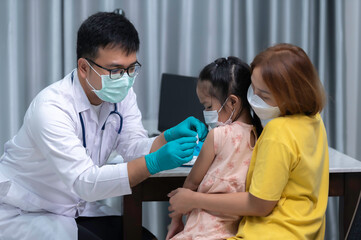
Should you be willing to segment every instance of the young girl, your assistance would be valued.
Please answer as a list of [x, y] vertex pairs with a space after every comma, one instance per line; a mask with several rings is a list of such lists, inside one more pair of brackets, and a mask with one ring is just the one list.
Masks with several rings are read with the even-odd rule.
[[240, 216], [244, 216], [241, 221], [235, 239], [324, 239], [325, 225], [325, 214], [328, 196], [329, 173], [327, 136], [324, 125], [319, 113], [323, 108], [325, 101], [325, 93], [314, 67], [306, 54], [301, 48], [288, 44], [279, 44], [264, 51], [257, 55], [251, 65], [252, 77], [252, 84], [248, 92], [248, 99], [255, 113], [262, 119], [272, 119], [265, 127], [255, 146], [246, 181], [246, 192], [242, 192], [227, 194], [203, 194], [184, 189], [178, 189], [170, 194], [172, 216], [199, 208], [209, 211], [219, 211]]
[[[200, 154], [184, 184], [184, 188], [188, 188], [203, 193], [228, 193], [245, 191], [245, 181], [252, 153], [258, 135], [263, 130], [258, 118], [252, 118], [247, 100], [247, 90], [251, 83], [249, 66], [236, 57], [230, 57], [227, 59], [221, 58], [208, 65], [201, 71], [197, 87], [197, 94], [201, 104], [205, 106], [204, 115], [206, 124], [211, 129], [202, 147]], [[190, 212], [185, 228], [182, 221], [182, 214], [176, 214], [172, 216], [172, 220], [167, 239], [223, 239], [235, 235], [239, 224], [240, 216], [230, 213], [225, 214], [221, 211], [209, 211], [198, 208]], [[257, 133], [256, 133], [253, 125], [257, 125]]]

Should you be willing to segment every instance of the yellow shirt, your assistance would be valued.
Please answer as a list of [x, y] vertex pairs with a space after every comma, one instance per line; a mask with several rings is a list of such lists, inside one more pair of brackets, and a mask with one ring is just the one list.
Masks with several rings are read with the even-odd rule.
[[247, 178], [246, 191], [259, 198], [278, 202], [272, 212], [266, 217], [254, 217], [248, 216], [243, 218], [239, 226], [237, 236], [230, 239], [288, 239], [324, 239], [325, 225], [325, 213], [327, 205], [329, 182], [329, 162], [327, 138], [323, 122], [319, 114], [312, 117], [301, 115], [295, 115], [276, 118], [268, 123], [256, 144], [252, 157]]

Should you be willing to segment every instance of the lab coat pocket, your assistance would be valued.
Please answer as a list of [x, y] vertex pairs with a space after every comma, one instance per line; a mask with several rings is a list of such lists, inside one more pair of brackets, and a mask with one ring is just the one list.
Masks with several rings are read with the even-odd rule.
[[9, 191], [11, 185], [11, 181], [0, 172], [0, 198], [5, 197]]

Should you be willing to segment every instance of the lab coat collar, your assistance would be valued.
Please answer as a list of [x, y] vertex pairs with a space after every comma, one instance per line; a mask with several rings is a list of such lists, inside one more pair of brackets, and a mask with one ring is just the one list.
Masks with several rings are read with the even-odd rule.
[[81, 112], [86, 111], [86, 110], [91, 108], [91, 103], [90, 103], [88, 98], [85, 93], [85, 92], [80, 83], [77, 72], [77, 68], [75, 69], [74, 69], [70, 76], [73, 74], [73, 78], [74, 94], [75, 104], [77, 112]]

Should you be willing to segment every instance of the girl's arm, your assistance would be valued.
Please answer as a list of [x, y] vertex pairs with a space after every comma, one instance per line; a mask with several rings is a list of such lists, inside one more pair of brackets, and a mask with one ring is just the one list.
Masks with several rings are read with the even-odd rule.
[[168, 196], [171, 197], [169, 211], [173, 211], [169, 216], [187, 213], [194, 208], [199, 208], [211, 211], [221, 212], [225, 214], [229, 214], [243, 216], [266, 216], [272, 212], [278, 201], [269, 201], [258, 198], [247, 192], [226, 193], [220, 194], [208, 194], [190, 191], [189, 189], [179, 188], [170, 193]]
[[[202, 147], [198, 157], [194, 165], [191, 170], [190, 174], [187, 177], [182, 187], [196, 191], [199, 185], [203, 179], [213, 161], [215, 156], [214, 149], [214, 130], [211, 130], [208, 134]], [[168, 233], [166, 239], [167, 240], [171, 238], [179, 232], [183, 230], [184, 226], [182, 220], [182, 215], [188, 213], [187, 212], [183, 213], [173, 213], [170, 216], [172, 219]]]
[[199, 184], [200, 184], [212, 163], [215, 157], [214, 148], [214, 130], [211, 130], [208, 134], [205, 140], [198, 157], [195, 163], [185, 181], [183, 185], [184, 188], [186, 188], [190, 189], [194, 191], [198, 189]]

